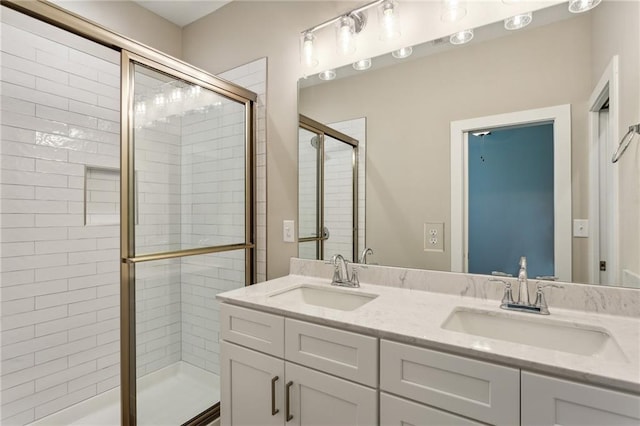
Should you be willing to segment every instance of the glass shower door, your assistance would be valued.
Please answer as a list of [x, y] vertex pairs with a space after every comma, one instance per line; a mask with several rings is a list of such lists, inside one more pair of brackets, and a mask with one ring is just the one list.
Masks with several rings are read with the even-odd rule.
[[128, 328], [123, 327], [123, 333], [128, 335], [125, 367], [130, 394], [129, 416], [139, 425], [173, 425], [198, 422], [216, 417], [220, 393], [219, 388], [218, 303], [215, 298], [218, 293], [247, 285], [253, 281], [253, 257], [252, 188], [251, 101], [231, 96], [186, 75], [131, 55], [126, 72], [129, 77], [129, 138], [123, 158], [123, 196], [126, 201], [123, 212], [123, 250], [127, 252], [123, 266], [123, 276], [128, 297]]

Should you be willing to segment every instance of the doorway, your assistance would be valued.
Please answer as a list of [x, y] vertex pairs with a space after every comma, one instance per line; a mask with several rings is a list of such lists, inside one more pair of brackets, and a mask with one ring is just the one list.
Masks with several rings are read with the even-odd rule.
[[[495, 129], [531, 127], [548, 124], [552, 125], [553, 143], [552, 151], [553, 157], [552, 171], [553, 181], [553, 225], [545, 228], [552, 228], [553, 254], [553, 263], [541, 259], [540, 263], [547, 266], [528, 264], [530, 268], [540, 268], [539, 273], [544, 275], [552, 269], [552, 275], [563, 281], [571, 281], [571, 139], [570, 104], [552, 107], [497, 115], [451, 122], [451, 270], [455, 272], [469, 272], [470, 188], [473, 190], [469, 174], [469, 142], [474, 133], [481, 133]], [[504, 241], [491, 240], [490, 245], [494, 249], [499, 246], [507, 246], [513, 242], [513, 236], [507, 236]], [[508, 210], [514, 207], [508, 204], [515, 201], [503, 201], [495, 207]], [[528, 218], [517, 225], [526, 228], [534, 218]], [[515, 259], [529, 254], [514, 252]], [[514, 268], [509, 264], [506, 269], [510, 270]]]

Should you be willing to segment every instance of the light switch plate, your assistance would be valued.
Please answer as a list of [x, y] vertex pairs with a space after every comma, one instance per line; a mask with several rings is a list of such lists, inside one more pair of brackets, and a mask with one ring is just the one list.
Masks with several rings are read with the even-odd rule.
[[429, 251], [444, 252], [444, 223], [440, 222], [437, 223], [433, 222], [424, 223], [424, 251]]
[[295, 242], [295, 229], [294, 231], [295, 221], [293, 220], [284, 220], [283, 223], [283, 241], [286, 242]]
[[589, 236], [589, 219], [574, 219], [573, 224], [573, 237], [585, 238]]

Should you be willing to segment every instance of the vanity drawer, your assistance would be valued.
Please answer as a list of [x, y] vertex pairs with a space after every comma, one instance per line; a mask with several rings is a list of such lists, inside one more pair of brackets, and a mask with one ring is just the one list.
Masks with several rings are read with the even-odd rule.
[[285, 325], [285, 359], [372, 387], [377, 387], [377, 373], [378, 369], [377, 342], [376, 338], [355, 333], [286, 318]]
[[284, 353], [284, 318], [280, 316], [270, 314], [223, 303], [220, 305], [221, 337], [225, 341], [234, 343], [272, 355], [279, 357], [283, 357]]
[[519, 424], [520, 389], [519, 370], [399, 343], [381, 340], [380, 349], [380, 389], [395, 394], [483, 422], [500, 425], [510, 425]]
[[477, 422], [436, 409], [432, 407], [407, 400], [380, 392], [380, 426], [426, 425], [451, 426], [480, 426], [484, 424]]

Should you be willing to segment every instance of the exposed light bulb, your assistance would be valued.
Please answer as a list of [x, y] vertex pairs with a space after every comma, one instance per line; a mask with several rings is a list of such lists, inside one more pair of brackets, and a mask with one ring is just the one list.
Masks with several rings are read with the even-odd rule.
[[585, 12], [594, 8], [600, 4], [601, 0], [569, 0], [568, 10], [572, 13], [580, 13]]
[[411, 46], [407, 46], [409, 47], [404, 47], [395, 51], [392, 52], [392, 56], [397, 59], [403, 59], [409, 57], [412, 53], [413, 50]]
[[530, 11], [529, 13], [521, 14], [510, 17], [504, 20], [504, 28], [508, 30], [517, 30], [525, 27], [532, 22], [532, 14]]
[[455, 45], [459, 45], [467, 43], [472, 40], [474, 35], [473, 30], [474, 29], [470, 29], [462, 31], [461, 31], [451, 35], [450, 38], [450, 43]]
[[398, 6], [393, 0], [384, 0], [380, 5], [378, 9], [378, 16], [381, 29], [380, 40], [386, 41], [394, 39], [400, 36], [400, 28]]
[[319, 62], [315, 55], [315, 50], [314, 45], [315, 37], [313, 33], [309, 32], [304, 34], [302, 42], [302, 61], [305, 66], [311, 68], [317, 66]]
[[365, 58], [367, 59], [362, 59], [352, 64], [352, 66], [355, 70], [360, 71], [366, 70], [370, 68], [372, 64], [372, 60], [369, 58]]

